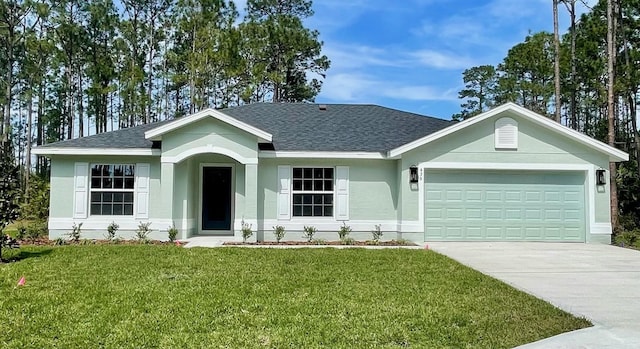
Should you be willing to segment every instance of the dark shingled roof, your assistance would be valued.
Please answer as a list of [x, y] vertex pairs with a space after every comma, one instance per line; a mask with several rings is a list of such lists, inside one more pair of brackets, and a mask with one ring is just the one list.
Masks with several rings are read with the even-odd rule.
[[152, 148], [152, 141], [145, 139], [145, 132], [174, 120], [166, 120], [158, 122], [117, 130], [80, 138], [51, 143], [39, 147], [42, 148], [121, 148], [125, 149], [138, 148]]
[[[221, 112], [273, 135], [273, 144], [276, 151], [339, 151], [386, 152], [452, 125], [451, 121], [416, 114], [373, 105], [326, 104], [326, 110], [321, 110], [318, 104], [305, 104], [299, 103], [285, 104], [259, 103], [220, 110]], [[164, 121], [82, 138], [50, 144], [44, 147], [131, 148], [151, 148], [151, 141], [144, 139], [144, 132], [170, 121]]]

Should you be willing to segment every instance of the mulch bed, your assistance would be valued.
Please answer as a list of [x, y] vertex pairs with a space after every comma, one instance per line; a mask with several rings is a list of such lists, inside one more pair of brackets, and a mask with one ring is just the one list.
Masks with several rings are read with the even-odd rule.
[[[176, 244], [175, 242], [152, 240], [148, 240], [143, 242], [136, 240], [116, 240], [92, 239], [81, 239], [77, 241], [65, 240], [63, 245], [171, 245]], [[40, 239], [19, 240], [20, 246], [49, 246], [62, 245], [56, 240], [50, 240], [46, 238], [38, 238]]]
[[268, 246], [276, 246], [280, 245], [287, 246], [305, 246], [326, 245], [330, 245], [334, 246], [338, 245], [351, 246], [417, 246], [417, 244], [411, 242], [390, 240], [392, 241], [381, 241], [377, 243], [370, 241], [355, 241], [348, 243], [344, 243], [340, 241], [323, 241], [319, 242], [297, 241], [282, 241], [278, 243], [274, 241], [252, 242], [242, 243], [244, 242], [225, 242], [224, 245], [237, 246], [247, 245]]

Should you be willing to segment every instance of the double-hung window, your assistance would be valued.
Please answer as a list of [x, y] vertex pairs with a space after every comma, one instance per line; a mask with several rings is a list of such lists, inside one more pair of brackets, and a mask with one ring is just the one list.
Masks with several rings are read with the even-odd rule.
[[133, 215], [135, 176], [135, 165], [131, 164], [95, 164], [91, 166], [90, 189], [90, 215]]
[[293, 171], [292, 181], [293, 211], [293, 217], [333, 217], [334, 211], [334, 168], [329, 168], [295, 167]]

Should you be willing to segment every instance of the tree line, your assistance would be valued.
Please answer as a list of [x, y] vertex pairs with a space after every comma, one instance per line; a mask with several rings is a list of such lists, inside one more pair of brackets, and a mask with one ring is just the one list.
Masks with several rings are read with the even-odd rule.
[[[612, 168], [613, 178], [614, 209], [619, 209], [612, 219], [616, 229], [631, 230], [640, 226], [640, 168], [638, 162], [640, 151], [640, 136], [637, 123], [637, 102], [640, 85], [640, 0], [601, 0], [592, 8], [578, 18], [576, 14], [576, 0], [554, 0], [554, 11], [559, 4], [569, 12], [571, 25], [562, 37], [546, 32], [531, 33], [521, 42], [511, 48], [502, 62], [496, 65], [483, 65], [469, 68], [463, 72], [464, 87], [458, 94], [463, 101], [460, 113], [453, 115], [453, 119], [460, 120], [475, 116], [494, 106], [511, 101], [556, 120], [564, 125], [630, 153], [630, 160]], [[609, 86], [611, 86], [612, 108], [609, 107]], [[612, 72], [608, 68], [608, 62], [612, 63]], [[613, 45], [609, 53], [608, 42]]]
[[304, 26], [303, 20], [313, 15], [311, 0], [248, 0], [242, 19], [233, 1], [227, 0], [0, 0], [0, 80], [0, 134], [3, 140], [13, 142], [18, 161], [25, 169], [23, 182], [27, 181], [32, 168], [39, 174], [47, 174], [47, 159], [40, 158], [32, 165], [31, 146], [44, 144], [182, 116], [206, 108], [222, 108], [257, 102], [289, 102], [312, 101], [319, 92], [330, 60], [321, 53], [322, 42], [318, 39], [319, 33]]

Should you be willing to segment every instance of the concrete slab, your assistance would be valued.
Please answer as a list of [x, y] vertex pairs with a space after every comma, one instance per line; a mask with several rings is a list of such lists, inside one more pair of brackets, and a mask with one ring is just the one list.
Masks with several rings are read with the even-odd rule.
[[585, 317], [594, 323], [596, 327], [557, 336], [538, 346], [531, 346], [527, 348], [640, 348], [640, 251], [630, 250], [608, 245], [595, 244], [543, 243], [432, 242], [430, 248], [475, 269], [492, 276], [528, 293], [545, 300], [572, 314]]

